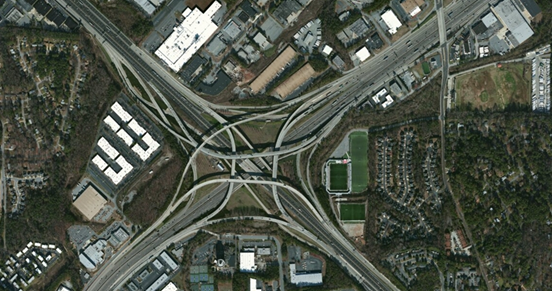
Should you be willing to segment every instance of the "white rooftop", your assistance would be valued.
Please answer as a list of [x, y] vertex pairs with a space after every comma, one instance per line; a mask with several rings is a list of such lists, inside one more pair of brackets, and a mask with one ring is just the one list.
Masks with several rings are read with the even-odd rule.
[[322, 53], [323, 55], [328, 56], [333, 52], [333, 48], [329, 47], [331, 46], [325, 45], [323, 48]]
[[249, 291], [262, 291], [262, 288], [257, 288], [257, 280], [253, 278], [250, 278], [250, 282], [249, 284], [250, 288]]
[[117, 132], [117, 136], [121, 138], [125, 143], [126, 144], [129, 146], [133, 143], [133, 138], [122, 128], [118, 131]]
[[519, 44], [523, 43], [526, 40], [533, 35], [533, 31], [523, 16], [515, 6], [510, 0], [504, 0], [494, 7], [494, 10], [497, 14], [501, 21], [508, 29]]
[[255, 272], [257, 269], [257, 267], [254, 260], [255, 256], [254, 252], [240, 252], [240, 256], [239, 265], [240, 271], [245, 272]]
[[488, 28], [492, 26], [492, 25], [498, 21], [496, 17], [493, 13], [494, 12], [489, 12], [481, 19], [484, 25]]
[[371, 54], [365, 46], [362, 47], [362, 48], [355, 53], [355, 55], [359, 58], [360, 62], [363, 62], [370, 57]]
[[132, 120], [128, 125], [131, 130], [139, 136], [142, 136], [145, 132], [146, 134], [146, 130], [135, 121], [137, 120]]
[[290, 276], [290, 282], [293, 284], [300, 286], [317, 285], [322, 284], [322, 273], [318, 272], [319, 273], [311, 273], [297, 274], [296, 272], [296, 268], [295, 264], [289, 264]]
[[118, 185], [124, 178], [127, 175], [132, 171], [133, 167], [122, 155], [116, 159], [116, 163], [122, 168], [119, 172], [115, 172], [112, 167], [108, 167], [104, 172], [104, 174], [110, 178], [115, 185]]
[[116, 132], [120, 127], [118, 123], [110, 116], [108, 115], [104, 120], [104, 121], [112, 130]]
[[168, 282], [170, 283], [166, 285], [161, 291], [177, 291], [178, 289], [174, 283], [172, 282]]
[[119, 157], [119, 152], [103, 137], [102, 136], [98, 142], [98, 146], [112, 159], [115, 159], [118, 155]]
[[105, 169], [108, 165], [101, 156], [97, 155], [96, 154], [92, 160], [92, 161], [101, 171], [105, 170]]
[[131, 120], [132, 118], [132, 116], [117, 102], [115, 102], [111, 107], [111, 108], [116, 115], [125, 123]]
[[163, 273], [160, 277], [149, 286], [146, 290], [147, 291], [155, 291], [159, 289], [162, 285], [166, 283], [169, 279], [167, 275], [168, 274]]
[[160, 255], [161, 259], [173, 270], [175, 270], [179, 267], [178, 266], [174, 260], [168, 255], [166, 251], [163, 251]]
[[147, 134], [143, 136], [142, 140], [148, 147], [145, 151], [138, 143], [133, 146], [132, 149], [140, 158], [141, 160], [146, 161], [159, 147], [160, 146], [158, 142], [153, 139], [149, 133], [147, 133]]
[[202, 46], [218, 28], [216, 24], [212, 20], [213, 15], [220, 9], [221, 5], [219, 1], [214, 1], [208, 9], [203, 14], [197, 7], [193, 10], [187, 9], [182, 14], [185, 19], [179, 26], [175, 27], [173, 32], [156, 51], [155, 54], [167, 64], [173, 71], [178, 72], [182, 67]]
[[399, 28], [403, 25], [391, 9], [389, 9], [380, 16], [388, 28], [388, 32], [391, 34], [395, 34], [396, 33], [398, 28]]
[[417, 14], [421, 12], [421, 10], [419, 6], [417, 6], [409, 13], [411, 17], [415, 17]]

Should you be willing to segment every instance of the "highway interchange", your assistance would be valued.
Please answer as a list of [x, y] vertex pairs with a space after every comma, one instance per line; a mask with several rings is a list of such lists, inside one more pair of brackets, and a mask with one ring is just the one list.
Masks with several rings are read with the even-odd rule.
[[[317, 201], [310, 201], [304, 197], [313, 197], [312, 193], [302, 193], [276, 180], [278, 157], [295, 154], [313, 146], [331, 131], [350, 107], [359, 105], [375, 90], [379, 88], [395, 74], [403, 72], [410, 63], [442, 40], [445, 27], [455, 30], [464, 26], [487, 9], [490, 1], [467, 0], [451, 2], [438, 16], [445, 25], [437, 25], [437, 19], [433, 18], [421, 27], [403, 37], [382, 52], [372, 57], [362, 65], [348, 72], [341, 78], [315, 92], [282, 104], [279, 110], [302, 104], [289, 115], [284, 126], [275, 140], [275, 147], [270, 151], [245, 155], [237, 153], [234, 138], [236, 124], [227, 122], [224, 117], [217, 113], [216, 109], [246, 110], [263, 108], [228, 108], [209, 103], [187, 88], [151, 56], [136, 46], [91, 4], [86, 0], [57, 0], [58, 4], [79, 21], [104, 47], [113, 61], [124, 64], [182, 110], [194, 124], [186, 123], [185, 137], [179, 137], [194, 148], [193, 155], [200, 151], [225, 160], [231, 164], [231, 179], [216, 181], [221, 184], [208, 195], [187, 205], [182, 211], [178, 207], [184, 199], [176, 200], [156, 223], [144, 232], [129, 245], [105, 263], [88, 284], [86, 290], [116, 290], [124, 285], [128, 278], [164, 247], [193, 234], [202, 227], [210, 223], [208, 220], [221, 210], [234, 191], [245, 184], [261, 184], [273, 194], [282, 214], [283, 221], [270, 221], [280, 224], [282, 228], [294, 229], [303, 233], [315, 245], [338, 261], [367, 290], [399, 290], [372, 265], [329, 221]], [[248, 172], [272, 171], [272, 177], [254, 179], [247, 175], [238, 176], [235, 170], [237, 163]], [[216, 131], [211, 123], [204, 118], [203, 113], [209, 114], [225, 127]], [[203, 133], [199, 142], [187, 131], [192, 128]], [[186, 193], [185, 198], [193, 200], [195, 188]], [[186, 175], [191, 164], [187, 163]], [[221, 133], [227, 132], [229, 139]], [[328, 100], [336, 100], [331, 105]]]

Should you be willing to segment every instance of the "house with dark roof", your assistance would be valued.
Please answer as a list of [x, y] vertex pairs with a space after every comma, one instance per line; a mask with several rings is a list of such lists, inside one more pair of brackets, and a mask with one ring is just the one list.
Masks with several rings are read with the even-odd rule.
[[51, 10], [52, 6], [47, 3], [43, 0], [39, 0], [34, 4], [34, 8], [36, 9], [38, 13], [45, 16]]
[[541, 10], [537, 3], [536, 4], [535, 0], [520, 0], [522, 4], [529, 13], [531, 16], [531, 21], [541, 14]]

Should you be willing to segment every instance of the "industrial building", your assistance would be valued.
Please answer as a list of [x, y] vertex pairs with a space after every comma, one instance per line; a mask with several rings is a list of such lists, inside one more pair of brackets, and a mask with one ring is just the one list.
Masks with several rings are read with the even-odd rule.
[[300, 287], [307, 286], [311, 286], [320, 285], [323, 283], [322, 272], [298, 272], [295, 263], [289, 263], [290, 278], [290, 282], [295, 285]]
[[95, 215], [104, 207], [107, 201], [92, 184], [89, 184], [84, 191], [72, 204], [84, 215], [87, 220], [92, 220]]
[[261, 92], [277, 75], [281, 73], [283, 69], [289, 65], [296, 56], [296, 52], [290, 45], [265, 69], [250, 85], [251, 91], [254, 94]]
[[276, 94], [283, 100], [292, 95], [296, 91], [304, 84], [313, 78], [316, 74], [315, 70], [313, 69], [311, 65], [307, 63], [306, 65], [305, 65], [281, 84], [275, 89]]
[[195, 54], [217, 29], [218, 27], [212, 20], [213, 15], [221, 8], [221, 3], [215, 0], [205, 12], [201, 12], [197, 7], [192, 10], [188, 7], [182, 14], [184, 20], [181, 24], [174, 28], [173, 32], [154, 53], [169, 67], [177, 73], [187, 61]]
[[422, 11], [421, 7], [425, 5], [425, 4], [424, 0], [403, 0], [400, 4], [400, 5], [405, 12], [411, 17], [415, 17], [417, 15]]
[[402, 26], [402, 24], [395, 14], [390, 8], [381, 15], [381, 18], [387, 27], [388, 28], [388, 32], [392, 35], [396, 33], [398, 29]]
[[94, 270], [99, 264], [103, 263], [104, 259], [104, 253], [103, 251], [107, 245], [107, 241], [103, 239], [100, 239], [95, 242], [89, 245], [79, 254], [79, 260], [86, 268], [90, 270]]
[[371, 54], [365, 46], [364, 46], [355, 52], [355, 56], [359, 59], [360, 62], [363, 62], [370, 57]]
[[[517, 46], [525, 41], [534, 34], [530, 26], [524, 17], [513, 2], [512, 0], [504, 0], [499, 3], [493, 7], [490, 8], [499, 20], [504, 26], [508, 30], [505, 34], [504, 40], [509, 43], [510, 49]], [[502, 34], [499, 30], [499, 34], [502, 35]]]
[[250, 278], [250, 282], [249, 284], [250, 288], [249, 291], [262, 291], [262, 281], [256, 280], [258, 279]]
[[255, 263], [255, 254], [252, 250], [247, 252], [240, 252], [239, 263], [239, 268], [241, 272], [255, 272], [257, 271], [257, 267]]

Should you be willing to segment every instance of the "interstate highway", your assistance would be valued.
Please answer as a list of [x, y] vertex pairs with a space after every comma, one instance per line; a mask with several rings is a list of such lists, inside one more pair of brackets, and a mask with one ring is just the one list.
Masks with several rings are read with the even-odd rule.
[[[305, 122], [291, 131], [284, 140], [284, 144], [294, 143], [307, 137], [318, 127], [326, 122], [339, 111], [342, 106], [357, 96], [371, 96], [370, 92], [380, 89], [385, 82], [395, 73], [399, 74], [406, 65], [411, 63], [425, 53], [426, 49], [440, 42], [436, 16], [417, 30], [404, 36], [387, 49], [369, 59], [358, 68], [342, 78], [349, 83], [340, 88], [334, 86], [323, 93], [333, 90], [331, 97], [336, 97], [335, 91], [343, 91], [337, 103], [332, 106], [328, 104], [309, 117]], [[484, 1], [478, 0], [458, 0], [445, 7], [445, 19], [447, 28], [453, 28], [461, 27], [488, 8], [489, 0]], [[412, 44], [409, 48], [407, 43]]]
[[[203, 214], [218, 206], [224, 199], [229, 184], [225, 183], [220, 185], [209, 194], [198, 201], [191, 206], [186, 213], [179, 213], [165, 224], [156, 232], [147, 237], [138, 245], [126, 253], [121, 255], [118, 253], [108, 261], [108, 264], [101, 268], [84, 290], [114, 290], [111, 286], [115, 286], [125, 282], [120, 282], [120, 280], [127, 277], [130, 273], [137, 271], [142, 264], [144, 259], [148, 260], [147, 255], [153, 250], [178, 233], [182, 229], [190, 226], [192, 222]], [[160, 253], [163, 248], [159, 248]]]
[[[160, 90], [165, 93], [188, 114], [199, 122], [205, 130], [212, 126], [199, 114], [202, 110], [184, 98], [174, 85], [176, 81], [171, 77], [169, 81], [161, 77], [139, 54], [133, 49], [137, 48], [110, 23], [86, 0], [80, 1], [69, 0], [71, 4], [67, 10], [84, 24], [87, 29], [95, 31], [98, 38], [102, 38], [116, 51], [131, 65], [144, 80], [149, 80]], [[390, 73], [395, 69], [401, 67], [397, 62], [406, 63], [404, 56], [408, 53], [400, 50], [405, 48], [407, 39], [412, 38], [418, 42], [414, 42], [412, 49], [421, 45], [420, 41], [436, 36], [435, 20], [432, 20], [410, 35], [400, 40], [391, 47], [371, 59], [359, 69], [345, 76], [343, 81], [348, 80], [350, 84], [344, 85], [345, 97], [333, 107], [326, 106], [327, 112], [334, 111], [353, 98], [358, 91], [362, 91], [372, 78], [373, 83], [376, 76], [382, 76], [384, 71]], [[367, 279], [362, 284], [368, 290], [386, 290], [379, 285], [384, 281], [373, 274], [378, 270], [369, 270], [366, 266], [367, 260], [359, 254], [355, 253], [342, 243], [343, 237], [332, 228], [326, 228], [309, 212], [308, 208], [292, 203], [284, 202], [297, 218], [320, 238], [334, 244], [342, 253], [342, 258], [354, 269], [351, 273], [357, 272]], [[132, 255], [128, 261], [119, 260], [115, 262], [110, 261], [98, 274], [99, 282], [107, 280], [108, 284], [99, 283], [94, 286], [87, 286], [89, 290], [109, 290], [118, 275], [128, 270], [125, 265], [133, 265], [143, 259], [140, 255], [145, 254], [147, 249], [151, 250], [156, 245], [171, 237], [170, 228], [166, 228], [160, 238], [153, 236], [148, 237], [139, 245], [131, 251]], [[188, 224], [193, 220], [189, 212], [177, 215]], [[320, 114], [321, 110], [304, 124], [316, 124], [316, 117], [325, 116]], [[293, 197], [279, 192], [282, 200], [289, 201]], [[370, 72], [370, 66], [379, 65], [380, 70]], [[363, 76], [355, 85], [354, 79], [357, 73]], [[457, 9], [464, 3], [459, 1], [452, 5]], [[381, 63], [385, 55], [389, 55], [389, 62]], [[299, 134], [292, 133], [291, 139], [305, 134], [299, 132]], [[313, 129], [307, 126], [305, 132], [311, 133]], [[227, 145], [225, 141], [220, 141], [222, 145]], [[456, 22], [461, 23], [462, 19], [456, 19]], [[425, 41], [421, 50], [425, 50]], [[413, 59], [414, 55], [409, 55], [409, 59]], [[473, 0], [464, 2], [472, 4]], [[391, 55], [392, 50], [398, 53]], [[56, 0], [62, 4], [63, 0]], [[219, 194], [214, 197], [224, 196]], [[382, 82], [385, 78], [379, 78]], [[102, 31], [101, 35], [97, 31]], [[156, 62], [153, 66], [158, 66]], [[177, 223], [177, 219], [172, 222]]]

